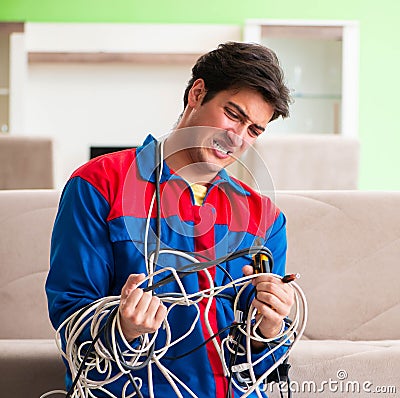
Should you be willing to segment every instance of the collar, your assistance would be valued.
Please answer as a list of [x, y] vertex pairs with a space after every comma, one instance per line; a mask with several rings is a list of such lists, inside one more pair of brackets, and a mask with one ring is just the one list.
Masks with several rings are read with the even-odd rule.
[[[136, 160], [138, 167], [139, 173], [143, 180], [155, 183], [155, 170], [158, 160], [156, 160], [156, 147], [158, 142], [150, 133], [141, 146], [136, 149]], [[238, 183], [229, 176], [225, 169], [221, 169], [220, 171], [210, 183], [210, 189], [213, 187], [223, 183], [227, 184], [236, 191], [243, 195], [248, 196], [251, 194]], [[172, 179], [183, 179], [178, 175], [173, 173], [164, 160], [163, 165], [163, 170], [160, 183], [162, 183]]]

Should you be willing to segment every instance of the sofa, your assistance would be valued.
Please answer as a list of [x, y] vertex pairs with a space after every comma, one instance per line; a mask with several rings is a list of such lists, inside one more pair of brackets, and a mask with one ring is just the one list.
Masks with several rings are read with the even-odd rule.
[[293, 391], [295, 397], [366, 397], [375, 395], [382, 391], [380, 396], [389, 397], [400, 396], [400, 286], [397, 275], [400, 258], [400, 192], [334, 191], [288, 191], [276, 193], [276, 203], [285, 212], [287, 219], [288, 241], [287, 266], [288, 271], [301, 273], [301, 277], [298, 282], [306, 294], [309, 308], [308, 323], [302, 340], [294, 348], [291, 356]]
[[[288, 244], [288, 271], [302, 274], [298, 282], [306, 294], [309, 308], [309, 317], [304, 336], [294, 348], [290, 357], [291, 369], [289, 386], [282, 386], [284, 392], [290, 388], [294, 397], [366, 397], [379, 390], [384, 397], [396, 397], [400, 392], [398, 372], [400, 368], [400, 293], [397, 272], [400, 256], [400, 192], [326, 191], [278, 191], [272, 197], [287, 216]], [[0, 396], [20, 398], [38, 397], [46, 391], [63, 388], [64, 367], [54, 341], [54, 332], [48, 320], [44, 287], [48, 264], [50, 235], [60, 194], [57, 190], [0, 190], [0, 270], [1, 274], [0, 295]], [[269, 397], [280, 397], [277, 384], [268, 385]]]

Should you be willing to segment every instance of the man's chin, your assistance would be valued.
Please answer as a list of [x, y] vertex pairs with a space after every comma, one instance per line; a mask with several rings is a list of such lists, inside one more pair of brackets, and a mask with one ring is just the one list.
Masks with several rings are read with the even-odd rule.
[[203, 161], [204, 162], [199, 162], [193, 163], [177, 171], [176, 172], [182, 176], [190, 181], [195, 182], [210, 182], [225, 166], [221, 164]]
[[217, 174], [218, 173], [225, 167], [223, 164], [212, 162], [202, 162], [196, 164], [195, 167], [201, 175], [201, 173], [213, 173]]

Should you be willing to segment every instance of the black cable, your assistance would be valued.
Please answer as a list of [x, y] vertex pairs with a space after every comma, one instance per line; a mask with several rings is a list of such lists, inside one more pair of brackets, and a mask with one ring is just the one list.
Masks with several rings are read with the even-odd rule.
[[[195, 263], [190, 263], [183, 266], [177, 270], [179, 277], [182, 278], [192, 273], [198, 272], [205, 269], [215, 265], [234, 260], [243, 256], [247, 254], [252, 255], [259, 253], [267, 256], [270, 262], [271, 270], [273, 266], [273, 259], [272, 254], [269, 249], [263, 246], [252, 246], [235, 252], [229, 253], [226, 255], [211, 261]], [[169, 275], [154, 284], [143, 289], [145, 291], [152, 291], [155, 289], [173, 281], [175, 279], [173, 275]]]
[[160, 175], [163, 159], [161, 159], [161, 147], [162, 143], [157, 142], [155, 146], [155, 157], [156, 161], [155, 174], [155, 184], [156, 206], [156, 247], [154, 253], [154, 264], [157, 264], [160, 250], [161, 228], [161, 208], [160, 185]]
[[[127, 363], [126, 362], [122, 352], [118, 344], [116, 344], [118, 358], [121, 363], [125, 369], [134, 370], [134, 371], [139, 370], [147, 366], [151, 359], [153, 355], [154, 351], [154, 342], [149, 348], [149, 353], [145, 360], [144, 360], [142, 364], [138, 365], [132, 366]], [[104, 332], [105, 336], [104, 340], [104, 345], [107, 350], [111, 353], [113, 352], [112, 344], [110, 340], [111, 332], [110, 330], [112, 321], [115, 317], [117, 313], [114, 313], [109, 315]]]
[[[281, 377], [280, 379], [279, 365], [275, 370], [279, 387], [279, 389], [280, 397], [283, 398], [283, 393], [281, 387]], [[272, 351], [271, 355], [272, 359], [275, 365], [276, 361], [277, 362], [274, 354]], [[269, 351], [271, 350], [271, 349], [270, 345], [267, 342], [266, 344]]]
[[135, 390], [135, 392], [138, 397], [139, 398], [144, 398], [142, 393], [141, 393], [140, 389], [137, 384], [134, 378], [131, 373], [128, 373], [128, 378], [129, 376], [130, 381], [133, 386]]
[[[227, 278], [232, 284], [232, 286], [234, 290], [235, 296], [238, 294], [238, 290], [234, 280], [231, 275], [220, 263], [216, 263], [215, 265], [220, 271], [224, 273]], [[196, 257], [196, 256], [207, 260], [208, 263], [212, 263], [212, 261], [210, 258], [203, 255], [190, 252], [185, 252], [180, 250], [176, 250], [174, 251], [185, 253], [191, 255], [192, 257]], [[150, 289], [150, 286], [146, 288], [143, 289], [146, 291], [154, 290], [155, 289]], [[170, 275], [161, 280], [164, 280], [171, 277], [174, 279], [172, 275]], [[150, 285], [152, 286], [160, 287], [157, 282], [156, 284]], [[196, 272], [200, 272], [198, 271], [194, 271], [193, 273]], [[178, 273], [179, 274], [180, 270]]]
[[292, 394], [291, 387], [290, 383], [291, 383], [289, 375], [287, 378], [288, 392], [288, 398], [292, 398]]
[[[238, 294], [238, 291], [235, 282], [234, 284], [234, 280], [230, 274], [220, 263], [215, 263], [216, 267], [222, 271], [231, 283], [233, 283], [233, 287], [236, 295]], [[189, 252], [185, 252], [188, 254], [194, 257], [199, 257], [205, 259], [205, 260], [210, 262], [212, 261], [211, 258], [199, 253]]]
[[222, 329], [218, 330], [215, 334], [211, 336], [200, 344], [191, 350], [182, 354], [175, 356], [171, 357], [167, 356], [163, 356], [163, 359], [172, 360], [177, 360], [189, 355], [196, 351], [211, 341], [216, 337], [220, 335], [225, 332], [225, 331], [233, 328], [237, 328], [240, 324], [234, 324], [227, 326]]
[[[85, 364], [86, 361], [91, 353], [92, 353], [94, 346], [106, 328], [109, 320], [107, 318], [107, 320], [99, 330], [89, 346], [85, 354], [77, 373], [67, 393], [66, 398], [71, 398], [71, 396], [80, 377], [83, 371]], [[113, 308], [114, 309], [110, 312], [110, 316], [114, 313], [114, 317], [118, 309], [118, 306], [117, 306]]]
[[229, 373], [228, 385], [227, 387], [226, 398], [230, 398], [232, 397], [232, 393], [231, 391], [232, 387], [233, 375], [232, 369], [233, 367], [236, 363], [239, 347], [239, 343], [241, 336], [238, 332], [238, 329], [235, 329], [232, 338], [235, 343], [235, 351], [233, 357], [231, 354], [230, 358], [229, 367], [228, 365]]
[[[157, 297], [161, 299], [166, 297], [169, 298], [184, 298], [185, 296], [184, 294], [176, 292], [170, 292], [168, 293], [161, 293], [157, 294]], [[218, 293], [214, 295], [214, 297], [226, 299], [232, 302], [234, 301], [234, 296], [232, 296], [228, 294], [220, 293]], [[196, 299], [196, 296], [193, 295], [192, 298]]]
[[148, 354], [145, 360], [139, 365], [135, 365], [133, 366], [126, 363], [120, 348], [118, 344], [117, 345], [117, 350], [119, 359], [124, 368], [128, 370], [135, 371], [140, 370], [146, 367], [151, 360], [152, 357], [154, 353], [155, 349], [154, 342], [149, 348]]
[[[91, 353], [93, 352], [94, 346], [102, 334], [104, 334], [104, 345], [110, 354], [113, 352], [112, 346], [110, 341], [110, 337], [111, 333], [110, 330], [112, 322], [116, 315], [117, 315], [119, 306], [115, 306], [109, 315], [106, 321], [99, 330], [87, 350], [72, 384], [65, 398], [70, 398], [83, 371], [86, 361]], [[147, 366], [151, 359], [154, 352], [154, 342], [149, 349], [149, 353], [145, 360], [140, 365], [132, 366], [126, 363], [125, 359], [118, 344], [116, 345], [117, 349], [118, 358], [120, 362], [125, 369], [134, 370], [139, 370]], [[133, 387], [138, 397], [139, 398], [144, 398], [138, 386], [131, 373], [128, 373], [128, 376]]]

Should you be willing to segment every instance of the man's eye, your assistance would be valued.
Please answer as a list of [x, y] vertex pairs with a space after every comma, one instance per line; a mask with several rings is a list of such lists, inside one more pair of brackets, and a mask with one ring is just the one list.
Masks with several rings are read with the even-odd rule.
[[239, 117], [235, 112], [228, 108], [223, 109], [225, 110], [226, 115], [230, 118], [235, 120], [239, 119]]
[[257, 138], [261, 133], [258, 129], [252, 128], [250, 128], [249, 131], [251, 136], [255, 137]]

